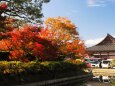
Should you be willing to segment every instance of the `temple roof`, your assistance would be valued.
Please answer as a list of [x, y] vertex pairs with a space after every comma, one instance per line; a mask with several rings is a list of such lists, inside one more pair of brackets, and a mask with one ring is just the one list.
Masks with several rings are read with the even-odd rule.
[[115, 51], [115, 38], [109, 34], [107, 34], [107, 35], [101, 42], [94, 46], [87, 48], [88, 51]]

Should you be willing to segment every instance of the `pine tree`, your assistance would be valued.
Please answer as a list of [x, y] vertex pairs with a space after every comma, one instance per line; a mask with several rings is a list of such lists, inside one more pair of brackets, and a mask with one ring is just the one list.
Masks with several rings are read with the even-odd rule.
[[40, 18], [44, 17], [43, 16], [43, 13], [41, 13], [43, 3], [47, 3], [51, 0], [0, 0], [0, 16], [3, 14], [8, 16], [12, 16], [17, 18], [22, 19], [28, 22], [33, 22], [31, 23], [36, 22], [41, 22]]

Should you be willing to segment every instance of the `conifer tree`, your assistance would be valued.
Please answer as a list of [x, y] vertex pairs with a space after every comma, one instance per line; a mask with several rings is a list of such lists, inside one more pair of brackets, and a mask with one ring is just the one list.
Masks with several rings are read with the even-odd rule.
[[43, 3], [47, 3], [51, 0], [0, 0], [0, 16], [3, 14], [4, 15], [16, 17], [22, 19], [26, 20], [24, 21], [33, 22], [31, 23], [38, 21], [36, 22], [40, 22], [40, 18], [44, 17], [43, 16], [42, 11], [41, 13]]

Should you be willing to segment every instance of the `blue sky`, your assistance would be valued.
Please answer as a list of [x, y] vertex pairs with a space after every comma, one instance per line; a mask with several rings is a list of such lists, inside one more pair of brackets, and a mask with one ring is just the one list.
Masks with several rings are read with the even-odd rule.
[[44, 15], [44, 19], [46, 19], [48, 17], [56, 17], [58, 16], [67, 17], [78, 27], [77, 30], [79, 33], [82, 40], [84, 40], [87, 46], [91, 46], [97, 43], [103, 39], [106, 35], [108, 33], [109, 33], [114, 36], [115, 36], [115, 0], [52, 0], [48, 3], [43, 5], [43, 9], [42, 11]]

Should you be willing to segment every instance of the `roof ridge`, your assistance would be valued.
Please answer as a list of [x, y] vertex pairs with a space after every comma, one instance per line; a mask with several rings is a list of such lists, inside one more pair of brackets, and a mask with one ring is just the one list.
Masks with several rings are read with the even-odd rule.
[[113, 44], [114, 44], [114, 42], [115, 38], [109, 34], [107, 34], [107, 35], [101, 42], [94, 46], [100, 45]]
[[115, 38], [113, 36], [108, 33], [107, 34], [106, 38], [107, 36], [113, 38]]

